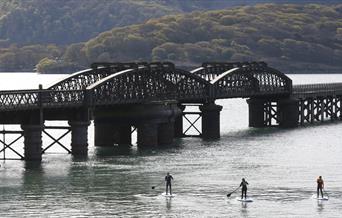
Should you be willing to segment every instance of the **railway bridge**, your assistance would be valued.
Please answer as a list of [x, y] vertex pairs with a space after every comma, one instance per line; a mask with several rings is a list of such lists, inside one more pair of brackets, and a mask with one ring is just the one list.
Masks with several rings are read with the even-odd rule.
[[[71, 134], [71, 154], [82, 156], [87, 155], [88, 147], [88, 127], [93, 119], [95, 130], [95, 146], [112, 146], [116, 143], [120, 146], [126, 146], [131, 144], [131, 138], [132, 128], [137, 129], [138, 146], [142, 147], [157, 146], [172, 144], [175, 137], [186, 137], [188, 129], [183, 129], [183, 122], [187, 114], [196, 114], [201, 120], [201, 130], [193, 124], [199, 119], [190, 122], [190, 128], [195, 128], [198, 136], [207, 139], [216, 139], [220, 137], [220, 113], [222, 106], [216, 104], [214, 100], [232, 98], [246, 98], [249, 106], [249, 126], [259, 128], [274, 126], [286, 128], [291, 128], [327, 119], [334, 120], [341, 120], [341, 105], [342, 83], [324, 84], [292, 85], [291, 79], [284, 74], [262, 62], [224, 63], [203, 63], [201, 67], [190, 71], [179, 69], [173, 63], [165, 62], [159, 63], [95, 63], [88, 69], [74, 73], [49, 87], [29, 90], [0, 91], [0, 124], [21, 124], [21, 135], [24, 139], [24, 155], [17, 154], [23, 159], [40, 161], [45, 150], [42, 146], [42, 133], [47, 127], [43, 124], [49, 120], [67, 120], [69, 125], [67, 128]], [[4, 146], [0, 153], [8, 149], [18, 153], [8, 144], [0, 140]], [[192, 111], [184, 110], [188, 107], [198, 106], [199, 111]], [[57, 138], [53, 142], [60, 144]]]

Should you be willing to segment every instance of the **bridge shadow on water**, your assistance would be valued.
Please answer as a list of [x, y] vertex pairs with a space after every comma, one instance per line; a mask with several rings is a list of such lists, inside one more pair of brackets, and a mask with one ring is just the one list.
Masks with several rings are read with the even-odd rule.
[[225, 139], [231, 138], [238, 139], [242, 139], [242, 140], [247, 137], [263, 137], [278, 134], [287, 134], [291, 132], [307, 130], [307, 129], [326, 128], [327, 128], [341, 124], [341, 122], [335, 121], [326, 121], [322, 122], [310, 123], [294, 128], [280, 128], [276, 126], [269, 128], [271, 127], [259, 128], [249, 128], [226, 132], [222, 133], [221, 138], [220, 140]]
[[289, 132], [294, 131], [294, 129], [281, 129], [276, 127], [272, 128], [268, 128], [251, 128], [234, 131], [227, 132], [222, 134], [220, 140], [244, 140], [252, 138], [265, 137], [277, 134], [285, 134]]
[[202, 141], [201, 139], [196, 137], [196, 138], [175, 139], [173, 144], [169, 145], [163, 145], [152, 147], [139, 147], [136, 145], [131, 145], [121, 146], [99, 147], [95, 147], [94, 154], [98, 157], [104, 158], [108, 157], [119, 156], [152, 156], [157, 154], [166, 153], [172, 153], [182, 149], [187, 145], [189, 140], [201, 142]]
[[[173, 153], [177, 153], [192, 146], [200, 146], [198, 147], [209, 146], [207, 147], [216, 146], [228, 142], [233, 143], [239, 141], [254, 140], [258, 140], [258, 138], [268, 138], [268, 137], [285, 135], [300, 131], [307, 131], [308, 128], [312, 129], [332, 126], [340, 124], [340, 122], [324, 122], [322, 123], [310, 124], [293, 128], [265, 127], [267, 128], [248, 128], [224, 132], [221, 134], [221, 138], [219, 139], [206, 140], [199, 137], [195, 137], [179, 138], [175, 139], [173, 145], [165, 145], [153, 147], [140, 147], [136, 145], [117, 146], [103, 147], [95, 147], [94, 152], [95, 156], [101, 158], [107, 158], [118, 156], [150, 156], [159, 155], [165, 153], [171, 154]], [[73, 158], [74, 161], [88, 160], [84, 158], [82, 159], [75, 157], [77, 158]]]

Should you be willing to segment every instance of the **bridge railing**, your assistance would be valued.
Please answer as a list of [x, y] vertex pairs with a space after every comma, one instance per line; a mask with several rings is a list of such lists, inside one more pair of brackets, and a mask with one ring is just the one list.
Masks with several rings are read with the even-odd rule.
[[18, 90], [14, 91], [1, 91], [0, 94], [0, 110], [4, 110], [23, 109], [34, 108], [38, 108], [39, 106], [38, 101], [39, 103], [39, 90]]
[[43, 107], [43, 108], [56, 107], [78, 107], [89, 103], [89, 97], [85, 97], [87, 95], [85, 90], [64, 90], [60, 91], [50, 90], [34, 89], [29, 90], [2, 91], [0, 91], [0, 111], [15, 110], [37, 109]]
[[43, 107], [68, 107], [73, 106], [78, 107], [76, 106], [81, 106], [88, 103], [85, 102], [86, 97], [85, 99], [86, 91], [84, 90], [68, 90], [56, 91], [44, 90], [39, 93], [41, 97], [41, 103]]

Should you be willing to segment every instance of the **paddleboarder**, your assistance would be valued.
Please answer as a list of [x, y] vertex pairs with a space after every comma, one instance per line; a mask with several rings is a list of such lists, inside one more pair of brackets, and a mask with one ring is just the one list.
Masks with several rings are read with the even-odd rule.
[[239, 187], [242, 187], [242, 190], [241, 199], [243, 199], [243, 195], [246, 200], [247, 191], [247, 187], [248, 183], [243, 177]]
[[317, 198], [319, 198], [319, 191], [321, 194], [322, 198], [324, 198], [323, 193], [324, 186], [324, 182], [322, 178], [322, 176], [319, 176], [317, 179]]
[[171, 195], [172, 195], [171, 184], [171, 180], [173, 180], [172, 174], [171, 176], [169, 172], [168, 171], [166, 177], [165, 175], [166, 189], [166, 194], [165, 192], [166, 196], [168, 193], [168, 189], [170, 194]]

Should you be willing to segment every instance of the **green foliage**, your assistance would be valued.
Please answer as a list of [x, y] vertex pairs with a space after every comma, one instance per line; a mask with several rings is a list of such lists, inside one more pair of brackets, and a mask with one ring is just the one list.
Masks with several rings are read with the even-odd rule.
[[288, 64], [296, 66], [305, 63], [313, 65], [322, 65], [342, 68], [342, 61], [341, 50], [342, 20], [341, 5], [334, 6], [316, 5], [286, 5], [265, 4], [253, 6], [239, 7], [231, 9], [183, 15], [168, 16], [158, 19], [151, 20], [143, 24], [120, 28], [115, 28], [108, 32], [103, 33], [86, 43], [80, 50], [85, 51], [87, 59], [71, 60], [75, 62], [90, 63], [94, 61], [130, 61], [134, 60], [161, 61], [174, 61], [178, 63], [197, 64], [206, 61], [240, 61], [263, 60], [284, 68], [294, 68]]
[[73, 63], [68, 63], [61, 61], [63, 60], [56, 59], [44, 58], [36, 65], [36, 69], [38, 72], [45, 73], [72, 73], [80, 69], [80, 68]]
[[[96, 61], [110, 61], [114, 62], [125, 61], [173, 61], [179, 64], [196, 65], [205, 61], [265, 61], [280, 69], [298, 69], [309, 66], [314, 69], [342, 69], [342, 4], [332, 5], [305, 4], [297, 5], [285, 4], [258, 4], [254, 6], [243, 6], [222, 10], [203, 12], [197, 12], [180, 15], [170, 15], [159, 18], [148, 20], [144, 23], [122, 27], [116, 27], [100, 34], [86, 42], [73, 44], [64, 48], [47, 48], [40, 47], [39, 60], [46, 57], [52, 60], [58, 57], [58, 63], [46, 62], [40, 63], [42, 71], [50, 65], [59, 68], [64, 65], [83, 68]], [[165, 7], [167, 0], [150, 0], [147, 6], [153, 8], [158, 7], [161, 13], [167, 14], [171, 11], [188, 10], [184, 1], [173, 1], [172, 7]], [[23, 52], [22, 48], [8, 49], [0, 54], [0, 66], [13, 66], [19, 51]], [[67, 29], [73, 27], [73, 19], [71, 15], [57, 20], [54, 24]], [[128, 1], [133, 5], [144, 5], [144, 1], [134, 0], [123, 1], [119, 0], [115, 3], [116, 8]], [[201, 2], [190, 8], [202, 7], [206, 4], [202, 1]], [[141, 11], [137, 12], [132, 9], [134, 17], [140, 16]], [[56, 33], [52, 32], [48, 34], [60, 36]], [[33, 51], [33, 48], [25, 48], [29, 51]], [[74, 32], [79, 35], [77, 27]], [[87, 25], [81, 24], [86, 30]], [[0, 43], [8, 44], [7, 40]]]
[[33, 45], [18, 47], [16, 45], [12, 45], [8, 48], [0, 49], [0, 71], [32, 71], [35, 67], [38, 62], [45, 57], [54, 58], [61, 56], [63, 53], [63, 49], [59, 48], [54, 45], [49, 45], [45, 46], [39, 45]]
[[144, 22], [151, 18], [160, 17], [169, 14], [183, 13], [187, 11], [198, 10], [206, 8], [216, 8], [229, 5], [232, 3], [213, 0], [209, 1], [205, 0], [188, 1], [178, 0], [162, 0], [94, 0], [0, 0], [0, 39], [8, 39], [13, 43], [21, 44], [42, 43], [66, 44], [75, 43], [87, 40], [95, 36], [99, 33], [110, 29], [114, 27], [120, 27]]

